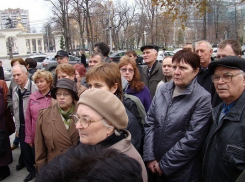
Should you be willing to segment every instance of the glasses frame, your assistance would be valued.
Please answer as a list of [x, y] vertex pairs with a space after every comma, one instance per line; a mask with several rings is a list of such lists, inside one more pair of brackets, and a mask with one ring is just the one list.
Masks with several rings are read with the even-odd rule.
[[[75, 125], [77, 125], [79, 122], [80, 124], [83, 128], [87, 128], [92, 124], [90, 123], [95, 122], [103, 120], [103, 118], [101, 118], [98, 120], [93, 120], [89, 117], [85, 117], [80, 118], [77, 114], [73, 114], [72, 117], [72, 119]], [[88, 118], [89, 119], [88, 122], [87, 126], [85, 126], [82, 124], [86, 122], [81, 122], [81, 119], [84, 118]]]
[[[224, 74], [223, 76], [216, 76], [220, 78], [218, 79], [217, 77], [218, 80], [215, 81], [214, 78], [215, 75], [212, 76], [212, 82], [214, 83], [218, 83], [221, 78], [222, 78], [222, 81], [226, 83], [228, 83], [232, 81], [232, 78], [237, 76], [241, 74], [244, 74], [244, 72], [241, 72], [237, 74], [232, 75], [234, 74]], [[228, 76], [230, 76], [226, 78], [225, 77], [226, 81], [224, 79], [224, 75]], [[226, 80], [228, 79], [229, 77], [229, 81]]]
[[62, 96], [66, 98], [72, 95], [69, 93], [55, 93], [56, 97], [61, 97]]

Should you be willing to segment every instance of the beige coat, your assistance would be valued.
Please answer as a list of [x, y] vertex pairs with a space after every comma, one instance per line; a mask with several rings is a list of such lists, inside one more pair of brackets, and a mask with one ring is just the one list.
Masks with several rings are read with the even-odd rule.
[[[79, 136], [74, 123], [71, 123], [69, 131], [67, 131], [63, 121], [59, 112], [57, 104], [53, 106], [45, 109], [40, 110], [38, 118], [36, 127], [35, 144], [35, 160], [36, 164], [35, 164], [38, 169], [38, 170], [47, 162], [48, 162], [55, 157], [61, 154], [62, 154], [68, 149], [73, 146], [76, 146], [78, 142], [78, 138]], [[74, 113], [76, 110], [75, 108]]]
[[129, 131], [125, 130], [127, 133], [127, 137], [124, 139], [115, 144], [110, 147], [111, 148], [115, 149], [122, 153], [127, 155], [132, 158], [133, 158], [138, 161], [141, 165], [142, 169], [142, 178], [144, 182], [147, 182], [148, 180], [146, 169], [146, 168], [142, 159], [140, 155], [133, 145], [132, 146], [131, 139], [131, 135]]

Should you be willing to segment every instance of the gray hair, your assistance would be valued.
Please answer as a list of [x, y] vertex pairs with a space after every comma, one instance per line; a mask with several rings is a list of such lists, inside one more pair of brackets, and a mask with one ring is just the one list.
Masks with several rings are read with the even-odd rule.
[[114, 128], [114, 132], [116, 136], [120, 136], [121, 132], [115, 128], [115, 127], [110, 125], [106, 120], [102, 119], [102, 122], [104, 126], [110, 128]]
[[103, 62], [105, 57], [100, 53], [96, 52], [95, 52], [91, 54], [90, 57], [91, 58], [95, 57], [96, 56], [100, 56], [101, 62]]
[[206, 44], [210, 51], [212, 48], [212, 46], [209, 42], [205, 40], [200, 40], [202, 41], [199, 41], [195, 43], [195, 47], [200, 44], [202, 43], [206, 43]]
[[18, 67], [22, 70], [23, 73], [27, 73], [27, 70], [25, 66], [21, 65], [18, 64], [18, 65], [13, 66], [12, 71], [13, 74], [13, 70]]

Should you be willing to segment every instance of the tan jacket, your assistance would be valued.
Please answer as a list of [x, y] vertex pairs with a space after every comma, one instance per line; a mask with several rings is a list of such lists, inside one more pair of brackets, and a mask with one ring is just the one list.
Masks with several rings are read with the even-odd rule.
[[[78, 138], [79, 136], [74, 123], [71, 123], [69, 130], [70, 131], [67, 131], [63, 121], [59, 112], [57, 104], [53, 106], [45, 109], [40, 110], [38, 118], [36, 127], [35, 144], [35, 165], [39, 171], [41, 167], [55, 157], [61, 154], [62, 154], [68, 149], [73, 146], [76, 146], [78, 142]], [[76, 108], [75, 107], [74, 112], [76, 112]]]
[[132, 146], [131, 139], [131, 135], [129, 131], [125, 130], [127, 133], [127, 137], [124, 139], [115, 144], [110, 147], [111, 148], [115, 149], [122, 153], [127, 155], [132, 158], [133, 158], [138, 161], [141, 165], [142, 169], [142, 178], [144, 182], [147, 182], [148, 180], [146, 169], [146, 168], [142, 159], [140, 155], [133, 145]]

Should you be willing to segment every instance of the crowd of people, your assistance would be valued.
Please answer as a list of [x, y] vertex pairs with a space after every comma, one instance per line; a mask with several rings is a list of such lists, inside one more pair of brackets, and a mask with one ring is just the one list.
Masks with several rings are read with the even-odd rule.
[[[14, 58], [11, 62], [13, 78], [8, 88], [5, 81], [0, 80], [0, 182], [10, 175], [9, 164], [13, 162], [12, 151], [20, 145], [21, 151], [16, 170], [20, 170], [25, 167], [29, 173], [23, 181], [27, 182], [35, 178], [37, 182], [46, 181], [52, 182], [59, 181], [90, 181], [181, 182], [241, 182], [245, 180], [245, 138], [242, 134], [245, 130], [245, 59], [241, 58], [241, 46], [236, 40], [224, 40], [218, 44], [217, 60], [212, 59], [212, 46], [208, 41], [202, 40], [194, 44], [188, 43], [173, 56], [167, 56], [160, 63], [157, 59], [159, 47], [152, 44], [142, 46], [143, 58], [146, 65], [140, 66], [136, 64], [137, 53], [132, 50], [128, 50], [118, 63], [111, 62], [108, 56], [110, 50], [108, 45], [103, 42], [95, 43], [94, 52], [90, 55], [88, 66], [82, 51], [81, 64], [70, 65], [68, 53], [62, 50], [58, 51], [55, 56], [58, 64], [53, 78], [50, 72], [36, 69], [35, 60], [31, 59]], [[13, 115], [15, 126], [15, 138], [11, 147], [7, 126], [9, 121], [4, 115], [8, 109]]]

